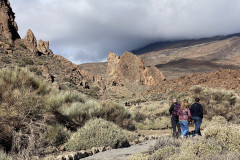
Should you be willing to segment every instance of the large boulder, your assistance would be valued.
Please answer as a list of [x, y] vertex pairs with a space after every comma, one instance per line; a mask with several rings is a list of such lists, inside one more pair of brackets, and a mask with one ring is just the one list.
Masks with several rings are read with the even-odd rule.
[[15, 21], [15, 14], [12, 10], [11, 5], [10, 7], [10, 2], [7, 0], [1, 0], [0, 3], [0, 35], [1, 33], [4, 37], [8, 38], [9, 42], [11, 42], [11, 43], [17, 39], [20, 39], [20, 37], [18, 33], [18, 27], [16, 22]]

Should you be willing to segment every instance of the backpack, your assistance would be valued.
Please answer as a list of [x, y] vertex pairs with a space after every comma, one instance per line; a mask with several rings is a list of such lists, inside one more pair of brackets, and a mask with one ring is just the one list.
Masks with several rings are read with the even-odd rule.
[[179, 108], [180, 110], [180, 104], [176, 103], [175, 105], [174, 103], [174, 109], [172, 113], [173, 116], [179, 116], [177, 115]]

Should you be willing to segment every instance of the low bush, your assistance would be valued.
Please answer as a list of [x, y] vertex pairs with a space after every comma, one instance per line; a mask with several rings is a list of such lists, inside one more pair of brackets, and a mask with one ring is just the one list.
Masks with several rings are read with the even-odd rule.
[[129, 142], [133, 142], [135, 140], [139, 138], [139, 134], [135, 132], [124, 130], [123, 131], [123, 132]]
[[144, 113], [151, 116], [164, 116], [169, 115], [169, 105], [165, 103], [164, 104], [163, 103], [161, 107], [160, 104], [151, 105], [147, 105], [141, 108], [140, 112]]
[[214, 126], [210, 126], [205, 129], [204, 132], [205, 137], [208, 139], [210, 138], [215, 140], [216, 141], [227, 151], [235, 152], [239, 152], [240, 150], [240, 131], [239, 126], [233, 126], [235, 125], [230, 126], [224, 125], [226, 126], [215, 125]]
[[132, 120], [132, 116], [129, 111], [122, 106], [116, 104], [110, 101], [105, 101], [101, 103], [101, 107], [102, 106], [99, 112], [100, 115], [98, 116], [106, 120], [113, 122], [121, 127], [126, 129], [133, 130], [135, 129], [135, 127]]
[[17, 63], [19, 63], [19, 67], [24, 67], [28, 65], [33, 65], [34, 63], [32, 59], [30, 58], [23, 58], [22, 60]]
[[171, 121], [170, 117], [168, 117], [162, 116], [164, 117], [160, 117], [154, 120], [150, 120], [149, 118], [145, 119], [145, 121], [141, 123], [140, 121], [140, 123], [136, 123], [136, 127], [139, 129], [144, 130], [149, 130], [153, 129], [154, 130], [163, 129], [167, 129], [172, 127], [171, 125]]
[[149, 158], [150, 156], [146, 154], [137, 154], [135, 155], [130, 156], [125, 160], [149, 160]]
[[178, 150], [178, 148], [173, 146], [168, 146], [163, 148], [162, 148], [158, 150], [153, 153], [150, 159], [155, 160], [159, 160], [166, 159], [172, 155], [174, 155]]
[[33, 67], [29, 69], [31, 72], [34, 72], [38, 75], [42, 75], [42, 73], [37, 67]]
[[102, 119], [94, 119], [96, 120], [91, 120], [85, 124], [85, 126], [81, 128], [75, 133], [74, 133], [66, 144], [66, 149], [69, 151], [76, 151], [84, 149], [90, 149], [93, 147], [97, 147], [106, 146], [104, 147], [110, 146], [114, 148], [124, 147], [129, 145], [127, 138], [124, 134], [121, 128], [120, 128], [116, 125], [113, 123], [106, 121]]
[[[58, 89], [49, 87], [47, 83], [39, 79], [37, 79], [35, 75], [26, 68], [16, 68], [12, 69], [6, 68], [0, 70], [0, 124], [0, 137], [1, 141], [0, 144], [9, 150], [13, 150], [20, 158], [28, 158], [40, 151], [36, 148], [46, 147], [46, 145], [58, 145], [65, 142], [68, 136], [66, 130], [58, 125], [53, 125], [61, 121], [59, 120], [55, 114], [61, 108], [68, 106], [75, 102], [84, 102], [85, 98], [81, 94], [70, 92], [60, 92]], [[47, 115], [51, 115], [51, 117], [47, 119]], [[64, 117], [65, 121], [69, 117]]]
[[56, 124], [52, 125], [48, 125], [44, 135], [44, 138], [47, 143], [52, 145], [54, 146], [58, 146], [62, 144], [66, 143], [70, 136], [70, 132], [63, 126], [59, 124]]
[[88, 100], [87, 102], [83, 103], [73, 103], [70, 107], [66, 107], [62, 110], [63, 114], [68, 116], [76, 123], [80, 126], [84, 125], [85, 122], [92, 118], [102, 118], [108, 121], [114, 122], [116, 124], [121, 127], [127, 129], [132, 130], [136, 129], [132, 121], [132, 117], [130, 113], [123, 107], [119, 105], [107, 101], [100, 104], [97, 102], [93, 100]]
[[236, 119], [240, 119], [238, 117], [240, 114], [239, 110], [240, 108], [238, 101], [239, 103], [239, 96], [235, 93], [233, 91], [229, 91], [221, 89], [215, 89], [207, 88], [199, 86], [195, 86], [191, 89], [191, 93], [192, 99], [198, 97], [201, 99], [201, 103], [204, 107], [205, 118], [210, 119], [214, 116], [221, 116], [225, 117], [228, 121], [235, 121]]
[[[212, 117], [212, 121], [208, 121], [209, 125], [204, 129], [202, 137], [196, 137], [183, 140], [181, 139], [175, 139], [171, 137], [164, 137], [160, 138], [154, 146], [147, 151], [144, 157], [148, 157], [149, 160], [167, 159], [170, 160], [186, 160], [197, 159], [201, 160], [212, 159], [216, 160], [233, 159], [239, 159], [240, 155], [240, 130], [238, 125], [228, 123], [225, 118], [220, 116]], [[139, 157], [137, 155], [131, 157]]]
[[3, 56], [2, 58], [1, 56], [1, 61], [5, 63], [10, 64], [11, 62], [11, 58], [7, 56]]
[[12, 158], [5, 153], [1, 151], [0, 152], [0, 160], [13, 160], [13, 158]]
[[26, 45], [24, 43], [21, 43], [18, 45], [24, 49], [27, 49]]

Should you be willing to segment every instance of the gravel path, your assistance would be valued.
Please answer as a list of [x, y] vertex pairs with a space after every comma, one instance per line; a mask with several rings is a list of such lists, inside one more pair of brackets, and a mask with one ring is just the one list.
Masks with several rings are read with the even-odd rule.
[[127, 158], [129, 156], [134, 154], [143, 152], [147, 150], [156, 143], [157, 140], [149, 140], [147, 141], [139, 144], [133, 145], [127, 148], [114, 149], [107, 151], [95, 154], [95, 155], [85, 158], [83, 159], [86, 160], [123, 160]]

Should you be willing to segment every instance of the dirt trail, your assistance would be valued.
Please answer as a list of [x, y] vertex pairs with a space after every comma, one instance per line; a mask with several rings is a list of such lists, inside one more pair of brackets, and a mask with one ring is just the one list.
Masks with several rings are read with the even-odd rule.
[[123, 160], [127, 158], [129, 156], [134, 154], [143, 152], [147, 150], [157, 142], [157, 140], [149, 140], [147, 141], [139, 144], [133, 145], [127, 148], [123, 148], [115, 149], [99, 153], [89, 157], [83, 159], [86, 160]]
[[[123, 148], [115, 149], [99, 153], [89, 157], [83, 159], [86, 160], [123, 160], [127, 158], [128, 156], [132, 155], [146, 151], [158, 141], [155, 139], [153, 140], [149, 140], [145, 142], [139, 144], [133, 145], [127, 148]], [[171, 135], [171, 130], [140, 130], [142, 131], [138, 131], [138, 132], [147, 136], [157, 136], [159, 137]]]

